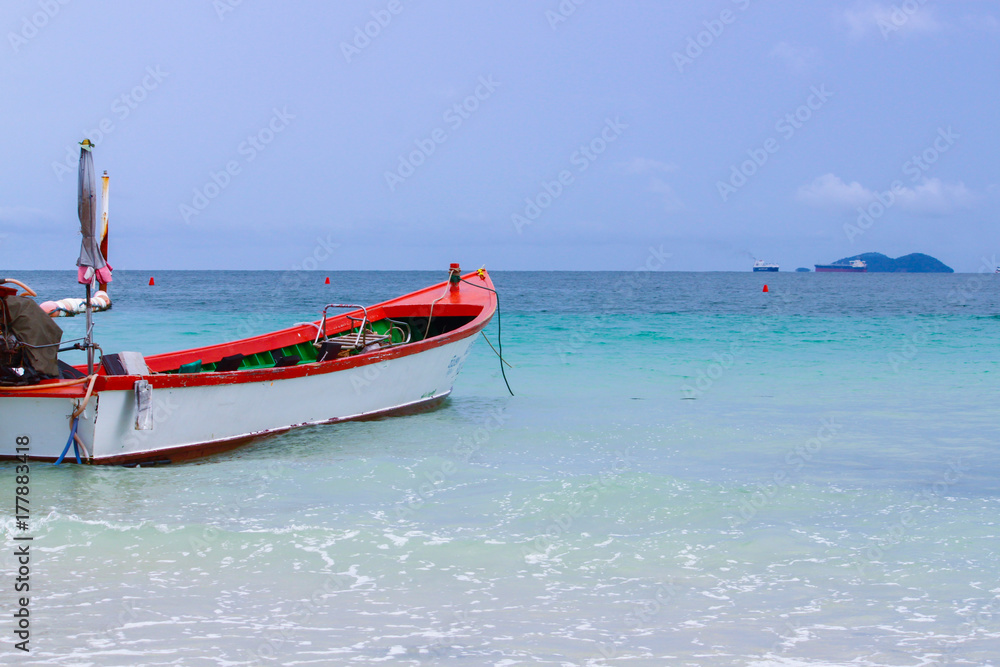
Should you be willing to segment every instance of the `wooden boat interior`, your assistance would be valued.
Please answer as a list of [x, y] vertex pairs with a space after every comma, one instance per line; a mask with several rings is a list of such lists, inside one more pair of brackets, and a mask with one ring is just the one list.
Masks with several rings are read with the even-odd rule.
[[[458, 329], [475, 319], [477, 312], [470, 312], [468, 307], [455, 304], [439, 304], [432, 314], [429, 306], [400, 305], [392, 306], [387, 304], [345, 313], [314, 323], [306, 323], [266, 335], [193, 350], [151, 356], [145, 359], [151, 373], [167, 374], [218, 373], [288, 367], [294, 365], [331, 362], [392, 347], [428, 340]], [[111, 375], [121, 374], [108, 364], [103, 364], [101, 373]]]

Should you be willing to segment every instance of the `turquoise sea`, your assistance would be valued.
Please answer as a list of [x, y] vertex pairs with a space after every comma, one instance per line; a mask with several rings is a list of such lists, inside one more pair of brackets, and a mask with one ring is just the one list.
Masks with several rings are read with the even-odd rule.
[[[507, 374], [516, 397], [508, 396], [494, 352], [480, 339], [445, 406], [419, 415], [298, 430], [195, 463], [139, 469], [33, 465], [31, 474], [31, 653], [14, 651], [14, 466], [0, 463], [4, 534], [0, 664], [83, 665], [592, 665], [905, 666], [1000, 665], [1000, 275], [498, 272]], [[149, 273], [119, 271], [113, 285], [114, 309], [97, 317], [97, 337], [105, 351], [159, 352], [214, 343], [311, 319], [330, 301], [373, 303], [444, 279], [439, 272], [366, 272], [322, 273], [155, 272], [156, 287], [147, 286]], [[69, 271], [18, 274], [46, 299], [80, 295]], [[60, 320], [69, 339], [81, 333], [84, 319]], [[487, 333], [496, 345], [496, 318]]]

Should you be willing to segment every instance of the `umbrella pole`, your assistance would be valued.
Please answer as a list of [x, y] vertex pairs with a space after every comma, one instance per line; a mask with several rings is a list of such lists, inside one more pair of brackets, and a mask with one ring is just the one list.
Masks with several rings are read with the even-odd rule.
[[91, 292], [91, 283], [88, 282], [86, 286], [86, 330], [85, 343], [87, 351], [88, 375], [92, 375], [94, 371], [94, 350], [92, 342], [92, 315]]

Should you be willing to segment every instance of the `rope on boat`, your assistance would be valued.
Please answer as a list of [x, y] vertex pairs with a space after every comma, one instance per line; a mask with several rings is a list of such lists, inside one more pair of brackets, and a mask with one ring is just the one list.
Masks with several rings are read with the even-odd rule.
[[86, 408], [93, 390], [98, 374], [94, 373], [89, 379], [89, 384], [84, 397], [79, 407], [74, 412], [72, 416], [75, 420]]
[[451, 288], [450, 283], [446, 285], [444, 293], [436, 299], [434, 299], [431, 303], [430, 309], [424, 333], [424, 338], [429, 337], [430, 333], [430, 326], [432, 321], [434, 309], [437, 303], [449, 295]]
[[33, 385], [23, 386], [0, 386], [0, 392], [34, 392], [60, 389], [71, 386], [79, 385], [88, 381], [90, 377], [85, 377], [48, 384]]
[[497, 356], [500, 358], [501, 362], [511, 368], [515, 368], [515, 366], [509, 362], [502, 358], [502, 357], [485, 334], [482, 330], [480, 333], [484, 339]]
[[77, 464], [82, 463], [80, 455], [80, 447], [84, 447], [84, 452], [89, 456], [82, 440], [77, 434], [80, 416], [86, 408], [93, 390], [98, 375], [96, 373], [87, 378], [81, 379], [81, 382], [90, 380], [83, 399], [71, 416], [72, 421], [70, 433], [66, 445], [54, 465], [59, 466], [66, 456], [72, 444], [75, 457]]
[[79, 448], [83, 450], [84, 456], [90, 460], [91, 456], [84, 442], [77, 432], [73, 437], [75, 441]]
[[[460, 281], [477, 288], [492, 292], [495, 296], [497, 300], [498, 343], [499, 351], [497, 354], [500, 360], [500, 366], [503, 379], [511, 396], [515, 396], [506, 377], [504, 369], [504, 363], [508, 363], [502, 358], [502, 335], [501, 320], [500, 299], [497, 291], [488, 287], [474, 283], [459, 277]], [[486, 275], [482, 272], [481, 276]]]
[[[25, 347], [33, 349], [42, 349], [52, 347], [57, 347], [70, 342], [82, 341], [86, 338], [75, 338], [77, 339], [72, 339], [61, 341], [57, 343], [41, 345], [35, 345], [20, 341], [20, 344]], [[75, 348], [68, 348], [71, 349], [77, 349]]]
[[79, 417], [75, 417], [72, 423], [70, 435], [64, 449], [54, 465], [57, 466], [61, 464], [68, 452], [70, 445], [74, 446], [74, 453], [76, 458], [76, 462], [80, 465], [81, 461], [79, 451], [75, 438], [79, 421]]

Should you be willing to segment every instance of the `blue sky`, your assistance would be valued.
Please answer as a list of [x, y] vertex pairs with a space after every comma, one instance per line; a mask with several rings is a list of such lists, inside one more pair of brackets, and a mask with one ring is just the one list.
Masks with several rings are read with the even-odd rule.
[[95, 168], [111, 175], [111, 264], [125, 269], [440, 269], [452, 261], [495, 269], [748, 270], [754, 256], [792, 269], [867, 251], [931, 253], [960, 271], [976, 271], [997, 253], [1000, 186], [996, 122], [1000, 80], [1000, 1], [818, 2], [522, 0], [488, 3], [422, 0], [278, 3], [249, 0], [178, 0], [168, 3], [7, 0], [0, 21], [0, 106], [5, 131], [0, 194], [0, 269], [72, 269], [80, 243], [76, 230], [76, 143], [86, 137], [96, 141]]

